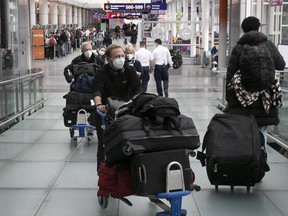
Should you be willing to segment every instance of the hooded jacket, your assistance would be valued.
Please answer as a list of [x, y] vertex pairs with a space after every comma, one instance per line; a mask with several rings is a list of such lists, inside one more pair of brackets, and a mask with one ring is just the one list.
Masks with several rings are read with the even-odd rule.
[[[240, 57], [244, 44], [255, 45], [259, 43], [265, 42], [265, 43], [271, 54], [274, 61], [276, 70], [283, 70], [285, 66], [285, 62], [282, 56], [276, 47], [272, 42], [268, 41], [266, 36], [262, 33], [257, 31], [251, 31], [244, 34], [239, 40], [236, 45], [233, 49], [231, 55], [228, 65], [226, 77], [226, 100], [228, 103], [228, 112], [231, 113], [254, 115], [256, 119], [259, 126], [271, 125], [275, 125], [279, 124], [278, 111], [276, 107], [272, 107], [268, 115], [264, 110], [263, 105], [260, 98], [255, 102], [249, 106], [244, 108], [240, 103], [236, 97], [235, 90], [227, 87], [234, 75], [240, 68]], [[250, 85], [253, 85], [253, 80], [251, 80]], [[245, 83], [242, 84], [245, 86]]]

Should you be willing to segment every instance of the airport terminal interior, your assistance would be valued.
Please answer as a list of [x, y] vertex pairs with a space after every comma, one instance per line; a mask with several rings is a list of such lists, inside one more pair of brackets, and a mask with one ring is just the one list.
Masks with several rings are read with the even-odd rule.
[[[87, 137], [78, 137], [76, 143], [70, 136], [69, 127], [65, 127], [62, 113], [67, 101], [62, 97], [70, 91], [70, 86], [63, 75], [64, 68], [77, 56], [82, 53], [77, 46], [65, 55], [56, 57], [56, 51], [51, 59], [44, 53], [44, 59], [32, 59], [30, 63], [22, 63], [28, 59], [18, 53], [9, 67], [9, 60], [2, 57], [0, 83], [0, 186], [0, 216], [129, 216], [135, 215], [144, 216], [158, 215], [163, 210], [147, 197], [134, 195], [126, 197], [133, 205], [129, 206], [121, 200], [109, 197], [107, 208], [103, 209], [99, 203], [98, 190], [97, 160], [96, 156], [98, 140], [95, 130], [89, 143]], [[235, 186], [233, 191], [229, 186], [219, 186], [217, 191], [214, 185], [210, 184], [205, 167], [194, 157], [189, 157], [190, 165], [195, 174], [195, 183], [201, 187], [200, 191], [193, 191], [188, 195], [182, 197], [182, 209], [188, 210], [186, 216], [288, 216], [288, 207], [287, 203], [288, 191], [288, 159], [287, 148], [288, 133], [287, 70], [275, 72], [282, 85], [282, 91], [284, 99], [283, 105], [279, 110], [280, 124], [276, 127], [272, 126], [268, 128], [268, 139], [269, 143], [266, 147], [270, 169], [262, 180], [249, 190], [243, 186]], [[199, 134], [201, 145], [210, 121], [215, 114], [222, 113], [225, 103], [223, 90], [226, 68], [218, 68], [209, 56], [202, 55], [197, 57], [191, 55], [192, 50], [183, 44], [174, 45], [175, 49], [180, 49], [183, 56], [183, 63], [178, 69], [169, 69], [169, 97], [177, 99], [181, 113], [192, 118]], [[147, 92], [157, 94], [155, 80], [152, 72], [150, 79]], [[124, 47], [128, 39], [122, 34], [120, 38], [112, 38], [112, 43], [118, 44]], [[33, 56], [33, 52], [23, 48], [23, 52]], [[151, 43], [149, 48], [153, 49], [153, 38], [147, 39]], [[170, 206], [168, 200], [162, 199], [163, 202]], [[2, 53], [6, 53], [8, 49], [1, 48]], [[135, 48], [139, 49], [139, 44], [135, 44]], [[276, 39], [281, 45], [281, 38]], [[285, 53], [285, 43], [282, 48]], [[25, 70], [21, 71], [21, 64]], [[201, 151], [201, 147], [194, 152]], [[168, 33], [167, 29], [163, 32]], [[14, 3], [19, 1], [10, 1]], [[165, 46], [169, 45], [168, 41]]]

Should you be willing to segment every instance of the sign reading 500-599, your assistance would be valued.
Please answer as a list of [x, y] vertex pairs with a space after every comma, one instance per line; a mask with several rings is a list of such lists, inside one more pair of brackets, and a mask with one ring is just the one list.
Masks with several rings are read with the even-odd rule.
[[104, 10], [141, 10], [145, 9], [145, 8], [144, 4], [123, 4], [112, 3], [108, 4], [104, 4]]

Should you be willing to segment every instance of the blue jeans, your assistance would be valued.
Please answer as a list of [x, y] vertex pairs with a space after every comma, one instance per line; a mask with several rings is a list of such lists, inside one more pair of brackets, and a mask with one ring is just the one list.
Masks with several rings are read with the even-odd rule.
[[150, 79], [149, 70], [149, 66], [143, 66], [142, 68], [141, 81], [142, 87], [145, 93], [147, 90], [148, 82]]
[[154, 78], [155, 78], [156, 86], [157, 91], [158, 95], [163, 96], [162, 83], [163, 80], [163, 85], [164, 91], [166, 91], [168, 92], [169, 77], [168, 70], [168, 66], [166, 65], [155, 65]]

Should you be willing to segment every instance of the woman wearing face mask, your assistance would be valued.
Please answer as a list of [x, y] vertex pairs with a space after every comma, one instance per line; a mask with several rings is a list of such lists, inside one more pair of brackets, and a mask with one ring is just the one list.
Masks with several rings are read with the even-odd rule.
[[135, 68], [133, 69], [135, 69], [138, 76], [139, 77], [141, 77], [142, 73], [142, 66], [140, 62], [141, 61], [139, 61], [135, 59], [134, 58], [134, 53], [135, 55], [134, 48], [131, 46], [129, 46], [125, 48], [125, 57], [126, 63], [133, 67]]
[[73, 78], [76, 79], [75, 75], [74, 77], [73, 66], [78, 64], [81, 62], [94, 63], [100, 67], [104, 65], [104, 60], [99, 56], [92, 52], [92, 46], [91, 42], [87, 41], [88, 42], [84, 42], [81, 46], [81, 50], [82, 54], [73, 59], [70, 65], [66, 66], [64, 69], [64, 75], [68, 83], [72, 82]]
[[[125, 56], [123, 48], [121, 46], [114, 44], [107, 47], [105, 52], [108, 63], [103, 66], [100, 70], [96, 72], [93, 85], [94, 89], [93, 93], [94, 101], [96, 105], [97, 109], [104, 113], [106, 111], [105, 106], [108, 97], [115, 97], [123, 99], [124, 101], [128, 101], [131, 97], [135, 95], [143, 92], [140, 81], [138, 77], [134, 68], [125, 63]], [[104, 160], [103, 136], [103, 132], [101, 128], [102, 121], [100, 115], [96, 114], [96, 127], [98, 139], [97, 164], [99, 168], [100, 162]]]
[[99, 49], [98, 52], [99, 58], [100, 56], [102, 60], [106, 63], [108, 63], [106, 61], [105, 48], [103, 47]]

